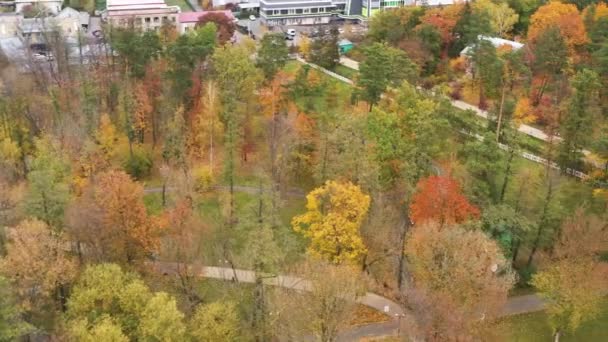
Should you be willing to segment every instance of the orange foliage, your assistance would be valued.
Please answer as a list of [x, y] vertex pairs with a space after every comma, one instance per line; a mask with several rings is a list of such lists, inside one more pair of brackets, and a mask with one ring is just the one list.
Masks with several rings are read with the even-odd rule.
[[449, 177], [435, 176], [430, 177], [420, 180], [417, 186], [418, 190], [414, 196], [410, 208], [410, 215], [412, 220], [415, 224], [419, 224], [429, 221], [435, 221], [442, 225], [461, 223], [473, 218], [479, 217], [480, 213], [479, 209], [473, 205], [469, 203], [465, 196], [461, 194], [461, 186], [457, 181]]
[[121, 171], [110, 171], [97, 175], [92, 190], [92, 204], [100, 214], [97, 236], [103, 241], [108, 256], [115, 257], [125, 256], [122, 260], [130, 263], [152, 253], [158, 249], [159, 243], [159, 232], [163, 225], [159, 219], [148, 216], [143, 200], [143, 189], [142, 185], [134, 181], [125, 173]]
[[285, 111], [288, 107], [288, 102], [286, 96], [286, 86], [289, 81], [288, 75], [284, 71], [279, 71], [269, 85], [261, 90], [259, 102], [262, 106], [263, 114], [268, 117], [272, 117], [277, 114]]
[[514, 113], [515, 118], [517, 123], [521, 124], [525, 124], [532, 123], [536, 121], [536, 116], [532, 107], [529, 99], [524, 97], [519, 99], [516, 106]]
[[572, 54], [574, 48], [588, 42], [586, 31], [582, 17], [575, 5], [571, 4], [564, 4], [558, 1], [553, 1], [540, 7], [531, 17], [531, 23], [528, 32], [528, 38], [531, 42], [535, 42], [542, 33], [550, 27], [557, 26], [567, 45]]
[[459, 4], [449, 6], [432, 8], [426, 11], [424, 15], [420, 19], [422, 24], [427, 24], [433, 26], [440, 34], [444, 45], [449, 45], [455, 38], [453, 34], [453, 30], [461, 16], [464, 8], [464, 5]]

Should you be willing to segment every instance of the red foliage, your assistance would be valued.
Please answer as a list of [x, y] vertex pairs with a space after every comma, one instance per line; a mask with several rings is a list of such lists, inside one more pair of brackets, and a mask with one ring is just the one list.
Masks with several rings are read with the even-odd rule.
[[213, 13], [208, 13], [200, 17], [198, 21], [197, 26], [203, 26], [207, 23], [211, 22], [215, 24], [217, 28], [218, 38], [219, 43], [223, 45], [231, 39], [234, 34], [236, 28], [234, 22], [227, 16], [221, 12], [211, 12]]
[[420, 180], [417, 186], [419, 191], [414, 195], [410, 210], [410, 214], [411, 218], [416, 225], [428, 221], [435, 221], [442, 225], [461, 223], [469, 219], [479, 217], [480, 213], [479, 209], [468, 202], [466, 198], [461, 192], [460, 184], [455, 180], [449, 177], [435, 176], [430, 177]]

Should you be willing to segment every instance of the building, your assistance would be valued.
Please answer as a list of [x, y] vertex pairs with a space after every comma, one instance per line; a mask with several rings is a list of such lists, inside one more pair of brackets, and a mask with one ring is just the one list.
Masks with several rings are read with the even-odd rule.
[[260, 16], [263, 22], [268, 26], [291, 25], [307, 25], [326, 24], [330, 22], [332, 16], [336, 10], [336, 5], [330, 0], [260, 0]]
[[379, 11], [406, 6], [428, 6], [432, 7], [437, 6], [443, 6], [450, 5], [458, 3], [463, 3], [468, 0], [381, 0], [348, 0], [353, 2], [357, 1], [361, 1], [361, 15], [367, 17], [371, 17], [375, 13]]
[[180, 13], [178, 17], [179, 27], [179, 31], [181, 34], [185, 33], [194, 29], [200, 18], [208, 14], [213, 13], [222, 13], [230, 19], [234, 21], [238, 20], [234, 16], [232, 12], [228, 10], [224, 10], [222, 11], [213, 11], [191, 12], [186, 12]]
[[107, 0], [106, 9], [102, 14], [102, 19], [113, 26], [120, 27], [132, 26], [144, 30], [159, 30], [162, 25], [169, 24], [177, 27], [178, 23], [178, 17], [182, 10], [177, 6], [169, 6], [162, 0]]
[[[503, 46], [510, 46], [514, 50], [518, 50], [525, 46], [524, 44], [517, 42], [500, 38], [487, 36], [479, 35], [477, 40], [483, 40], [488, 41], [496, 48]], [[469, 45], [463, 49], [459, 54], [463, 57], [469, 57], [473, 50], [474, 45]]]
[[15, 0], [15, 12], [22, 13], [27, 6], [36, 6], [40, 8], [47, 9], [51, 14], [55, 14], [60, 13], [63, 2], [62, 0]]

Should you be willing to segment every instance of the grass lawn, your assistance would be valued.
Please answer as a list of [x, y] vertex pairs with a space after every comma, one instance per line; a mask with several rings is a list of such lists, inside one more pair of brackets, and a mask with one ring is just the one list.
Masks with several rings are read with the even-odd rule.
[[353, 69], [350, 68], [340, 64], [333, 70], [336, 73], [341, 75], [352, 80], [357, 76], [358, 72], [357, 70]]
[[172, 6], [178, 6], [181, 8], [182, 12], [192, 12], [193, 10], [189, 3], [185, 0], [166, 0], [167, 5]]
[[[499, 332], [505, 341], [522, 342], [552, 341], [552, 329], [549, 324], [548, 316], [543, 312], [529, 314], [519, 315], [508, 318], [499, 323]], [[561, 341], [566, 342], [601, 342], [608, 341], [608, 297], [602, 302], [602, 310], [599, 316], [590, 321], [583, 323], [575, 333], [562, 335]]]

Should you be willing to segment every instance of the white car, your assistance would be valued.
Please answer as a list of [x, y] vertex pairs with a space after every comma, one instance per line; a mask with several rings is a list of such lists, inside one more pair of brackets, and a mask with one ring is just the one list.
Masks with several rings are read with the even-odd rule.
[[249, 20], [251, 21], [255, 21], [256, 19], [257, 18], [253, 15], [250, 15]]

